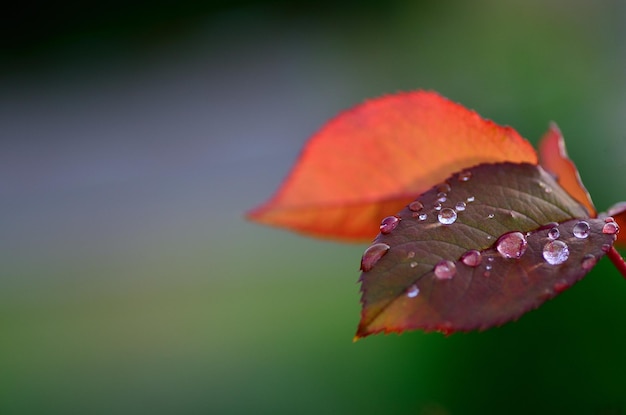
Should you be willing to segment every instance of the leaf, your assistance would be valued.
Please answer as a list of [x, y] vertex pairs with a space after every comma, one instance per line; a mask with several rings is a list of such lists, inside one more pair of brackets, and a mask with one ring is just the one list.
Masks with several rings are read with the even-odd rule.
[[539, 151], [540, 163], [543, 168], [553, 174], [557, 177], [557, 181], [573, 198], [586, 207], [589, 216], [596, 217], [596, 210], [589, 194], [582, 182], [578, 171], [574, 163], [568, 157], [563, 137], [557, 125], [552, 123], [548, 131], [539, 143]]
[[363, 256], [361, 282], [363, 310], [356, 338], [379, 332], [400, 332], [412, 329], [450, 333], [456, 331], [481, 330], [513, 320], [556, 295], [582, 278], [611, 247], [616, 237], [615, 233], [604, 233], [605, 219], [589, 219], [587, 209], [572, 198], [542, 167], [530, 164], [499, 163], [480, 165], [452, 176], [446, 182], [427, 191], [413, 204], [401, 211], [395, 219], [385, 219], [386, 226]]
[[381, 218], [398, 211], [418, 195], [456, 171], [482, 163], [507, 161], [537, 164], [537, 156], [532, 146], [510, 127], [502, 127], [483, 119], [476, 113], [433, 92], [418, 91], [391, 95], [368, 101], [341, 114], [329, 122], [310, 139], [290, 173], [275, 195], [267, 202], [248, 213], [248, 218], [265, 224], [287, 228], [311, 235], [338, 239], [369, 242], [376, 233]]

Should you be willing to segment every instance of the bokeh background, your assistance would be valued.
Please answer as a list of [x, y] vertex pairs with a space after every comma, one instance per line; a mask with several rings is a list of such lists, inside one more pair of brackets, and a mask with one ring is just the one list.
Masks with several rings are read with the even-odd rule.
[[0, 414], [132, 414], [309, 414], [625, 413], [626, 401], [626, 283], [606, 259], [575, 287], [514, 323], [487, 332], [451, 335], [414, 333], [372, 337], [351, 343], [359, 317], [358, 268], [363, 246], [319, 241], [245, 222], [243, 212], [268, 198], [288, 171], [307, 138], [338, 111], [385, 93], [422, 88], [436, 90], [502, 124], [510, 124], [535, 144], [552, 119], [558, 122], [566, 138], [569, 151], [600, 210], [626, 197], [626, 3], [619, 1], [544, 0], [482, 1], [349, 1], [343, 2], [231, 1], [122, 4], [30, 3], [3, 13], [0, 85]]

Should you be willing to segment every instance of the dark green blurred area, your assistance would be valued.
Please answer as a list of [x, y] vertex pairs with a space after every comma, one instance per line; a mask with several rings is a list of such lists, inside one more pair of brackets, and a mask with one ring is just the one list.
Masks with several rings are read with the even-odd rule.
[[626, 283], [606, 259], [575, 287], [514, 323], [485, 332], [445, 336], [417, 332], [351, 341], [359, 318], [358, 266], [363, 247], [318, 241], [244, 222], [242, 212], [269, 197], [289, 169], [307, 137], [339, 111], [369, 98], [402, 90], [433, 89], [499, 123], [511, 125], [535, 143], [553, 119], [562, 129], [571, 155], [600, 211], [626, 197], [626, 142], [623, 121], [626, 108], [626, 6], [620, 1], [483, 1], [298, 3], [280, 2], [136, 3], [132, 5], [33, 4], [5, 13], [0, 60], [0, 198], [3, 212], [0, 263], [0, 414], [61, 413], [208, 413], [215, 414], [396, 413], [400, 414], [547, 413], [619, 414], [626, 412]]

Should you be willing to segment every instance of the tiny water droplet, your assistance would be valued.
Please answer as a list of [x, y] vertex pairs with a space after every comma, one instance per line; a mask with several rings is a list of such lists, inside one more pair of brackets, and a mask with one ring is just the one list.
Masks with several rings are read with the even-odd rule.
[[413, 268], [417, 267], [418, 263], [414, 261], [410, 263], [410, 267]]
[[413, 251], [409, 251], [407, 254], [407, 258], [414, 258], [415, 256], [415, 252]]
[[422, 210], [423, 209], [423, 205], [419, 200], [418, 202], [417, 200], [412, 202], [408, 205], [409, 209], [410, 210], [414, 212], [418, 212]]
[[453, 261], [447, 260], [442, 260], [436, 265], [434, 269], [434, 273], [437, 278], [441, 280], [452, 279], [456, 272], [456, 266]]
[[604, 244], [601, 246], [601, 250], [604, 252], [609, 252], [611, 249], [612, 245], [608, 244]]
[[366, 249], [362, 257], [361, 264], [361, 269], [365, 272], [370, 271], [381, 258], [387, 253], [390, 248], [390, 246], [384, 243], [375, 243]]
[[485, 268], [487, 270], [491, 270], [493, 267], [493, 265], [491, 264], [487, 264]]
[[604, 224], [602, 231], [604, 234], [608, 234], [613, 235], [618, 233], [619, 231], [619, 226], [614, 222], [608, 222]]
[[491, 234], [490, 236], [489, 234], [487, 237], [487, 240], [491, 240], [492, 238]]
[[458, 174], [458, 180], [462, 182], [468, 182], [472, 175], [472, 172], [470, 171], [464, 171]]
[[461, 261], [466, 265], [471, 267], [475, 267], [479, 265], [482, 261], [482, 254], [477, 250], [470, 250], [466, 252], [461, 256]]
[[381, 221], [380, 228], [380, 232], [383, 234], [388, 234], [392, 232], [398, 225], [401, 219], [395, 216], [389, 216], [385, 218]]
[[488, 262], [492, 262], [496, 259], [493, 257], [488, 257], [487, 260]]
[[495, 214], [491, 213], [486, 216], [490, 219], [495, 217]]
[[549, 242], [544, 245], [543, 252], [543, 256], [546, 261], [547, 262], [552, 265], [558, 265], [564, 263], [568, 259], [569, 255], [569, 249], [566, 243], [558, 240], [554, 240]]
[[464, 211], [466, 208], [466, 203], [464, 202], [458, 202], [455, 207], [456, 210], [460, 212], [460, 211]]
[[407, 297], [412, 298], [416, 298], [419, 293], [419, 288], [415, 285], [411, 285], [407, 290], [407, 294], [406, 292]]
[[442, 207], [441, 203], [437, 202], [434, 205], [434, 210], [439, 211], [443, 208]]
[[547, 233], [547, 237], [551, 240], [555, 240], [559, 238], [560, 236], [560, 232], [558, 228], [554, 227], [554, 228], [549, 229]]
[[545, 187], [544, 192], [550, 194], [548, 193], [552, 193], [552, 189], [549, 187]]
[[590, 232], [590, 224], [584, 221], [579, 221], [573, 228], [573, 234], [576, 238], [583, 239], [588, 237]]
[[451, 190], [451, 186], [447, 183], [442, 183], [437, 187], [437, 191], [440, 193], [447, 193]]
[[584, 270], [588, 270], [592, 269], [595, 265], [597, 261], [596, 257], [592, 254], [588, 254], [583, 257], [583, 258], [581, 262], [581, 266]]
[[447, 194], [443, 192], [441, 192], [437, 194], [437, 200], [442, 203], [446, 201], [447, 199]]
[[519, 259], [525, 252], [527, 248], [527, 241], [525, 235], [520, 232], [511, 232], [501, 236], [498, 240], [496, 244], [496, 248], [502, 257], [509, 259]]
[[418, 218], [419, 218], [420, 221], [423, 221], [427, 219], [427, 214], [425, 213], [421, 213], [423, 214], [420, 214]]
[[439, 222], [445, 225], [449, 225], [455, 222], [457, 218], [457, 213], [452, 209], [448, 208], [444, 208], [439, 212], [438, 217]]
[[604, 219], [605, 223], [611, 222], [615, 222], [614, 218], [610, 216], [608, 217], [607, 217]]
[[473, 202], [475, 201], [475, 197], [474, 196], [470, 196], [465, 200], [469, 203]]

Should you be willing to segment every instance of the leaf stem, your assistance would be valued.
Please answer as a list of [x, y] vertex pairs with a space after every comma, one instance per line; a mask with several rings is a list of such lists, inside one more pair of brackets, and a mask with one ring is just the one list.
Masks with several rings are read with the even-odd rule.
[[616, 247], [611, 247], [607, 254], [608, 258], [612, 261], [615, 266], [622, 275], [625, 279], [626, 277], [626, 263], [619, 253], [615, 248]]

